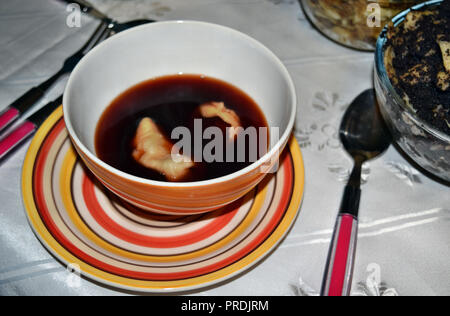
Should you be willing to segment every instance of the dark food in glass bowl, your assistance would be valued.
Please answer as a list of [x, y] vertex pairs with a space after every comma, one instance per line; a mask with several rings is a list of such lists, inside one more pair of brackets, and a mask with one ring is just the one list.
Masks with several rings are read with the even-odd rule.
[[449, 38], [450, 0], [432, 0], [397, 15], [382, 33], [377, 44], [375, 74], [375, 87], [381, 111], [397, 143], [405, 153], [424, 169], [442, 179], [450, 182], [450, 82], [449, 55], [450, 43]]
[[390, 79], [398, 93], [409, 107], [422, 119], [444, 133], [450, 135], [450, 1], [446, 1], [437, 9], [418, 11], [413, 11], [408, 14], [404, 23], [396, 27], [391, 23], [388, 31], [384, 63]]

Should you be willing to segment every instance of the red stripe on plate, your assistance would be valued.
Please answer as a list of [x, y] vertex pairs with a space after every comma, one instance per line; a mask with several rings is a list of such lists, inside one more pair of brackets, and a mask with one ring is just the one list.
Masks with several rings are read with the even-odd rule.
[[185, 246], [199, 242], [213, 235], [225, 227], [237, 213], [242, 204], [242, 200], [237, 201], [225, 207], [213, 221], [205, 227], [190, 233], [182, 235], [170, 237], [152, 237], [139, 234], [122, 227], [108, 216], [98, 201], [94, 190], [95, 186], [85, 173], [82, 182], [83, 195], [87, 208], [92, 216], [98, 224], [110, 233], [120, 239], [133, 244], [146, 247], [157, 248], [175, 248]]

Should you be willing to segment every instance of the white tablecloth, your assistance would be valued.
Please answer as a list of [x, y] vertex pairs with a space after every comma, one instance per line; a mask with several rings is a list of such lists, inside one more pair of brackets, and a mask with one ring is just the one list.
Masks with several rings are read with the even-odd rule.
[[[298, 2], [294, 0], [132, 0], [94, 0], [94, 4], [101, 10], [122, 21], [145, 17], [162, 20], [186, 19], [212, 22], [232, 27], [246, 33], [260, 41], [276, 53], [288, 68], [296, 84], [299, 100], [296, 130], [296, 136], [301, 145], [306, 165], [306, 190], [300, 214], [292, 230], [284, 241], [269, 257], [252, 269], [231, 280], [216, 286], [187, 294], [206, 295], [294, 295], [315, 294], [319, 290], [331, 235], [343, 188], [352, 163], [338, 143], [337, 129], [345, 107], [363, 90], [372, 86], [373, 55], [344, 48], [322, 37], [306, 20]], [[360, 213], [361, 220], [353, 289], [354, 294], [450, 295], [450, 204], [449, 187], [429, 179], [406, 161], [393, 147], [383, 157], [367, 165], [364, 169], [365, 182]], [[32, 86], [36, 85], [57, 71], [63, 60], [83, 44], [95, 27], [95, 21], [87, 17], [82, 18], [82, 28], [69, 28], [66, 24], [67, 15], [66, 5], [56, 0], [0, 0], [0, 110]], [[115, 290], [84, 279], [75, 287], [69, 272], [46, 251], [31, 231], [26, 219], [20, 191], [21, 169], [27, 146], [25, 146], [0, 167], [0, 295], [111, 295], [134, 294]], [[59, 94], [65, 85], [63, 79], [37, 107]]]

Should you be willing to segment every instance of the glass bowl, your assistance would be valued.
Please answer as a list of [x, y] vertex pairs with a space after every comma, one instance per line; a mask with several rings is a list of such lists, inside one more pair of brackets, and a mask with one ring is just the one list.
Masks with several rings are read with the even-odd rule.
[[[387, 32], [387, 26], [382, 32], [377, 43], [375, 61], [375, 76], [374, 83], [381, 112], [396, 142], [405, 153], [416, 163], [430, 173], [446, 181], [450, 181], [450, 136], [436, 129], [432, 126], [418, 117], [411, 108], [406, 105], [391, 83], [384, 64], [384, 55]], [[412, 10], [417, 10], [422, 9], [427, 6], [436, 6], [443, 2], [443, 0], [433, 0], [415, 6], [399, 14], [392, 21], [396, 27], [403, 22], [407, 14]]]
[[[346, 46], [362, 50], [373, 51], [375, 50], [377, 39], [384, 26], [398, 13], [418, 3], [422, 2], [422, 0], [383, 0], [379, 1], [355, 0], [301, 0], [302, 5], [307, 16], [316, 27], [325, 35], [335, 41]], [[375, 12], [372, 8], [380, 8], [380, 24], [377, 26], [369, 26], [368, 19]]]

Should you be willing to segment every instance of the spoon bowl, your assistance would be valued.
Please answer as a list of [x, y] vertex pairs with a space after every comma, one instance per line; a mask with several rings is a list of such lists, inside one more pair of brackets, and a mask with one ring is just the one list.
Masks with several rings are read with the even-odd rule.
[[354, 158], [359, 158], [365, 161], [375, 158], [387, 150], [392, 141], [391, 136], [384, 122], [376, 102], [374, 91], [371, 89], [364, 92], [356, 98], [345, 113], [340, 129], [340, 138], [343, 145], [347, 152]]

